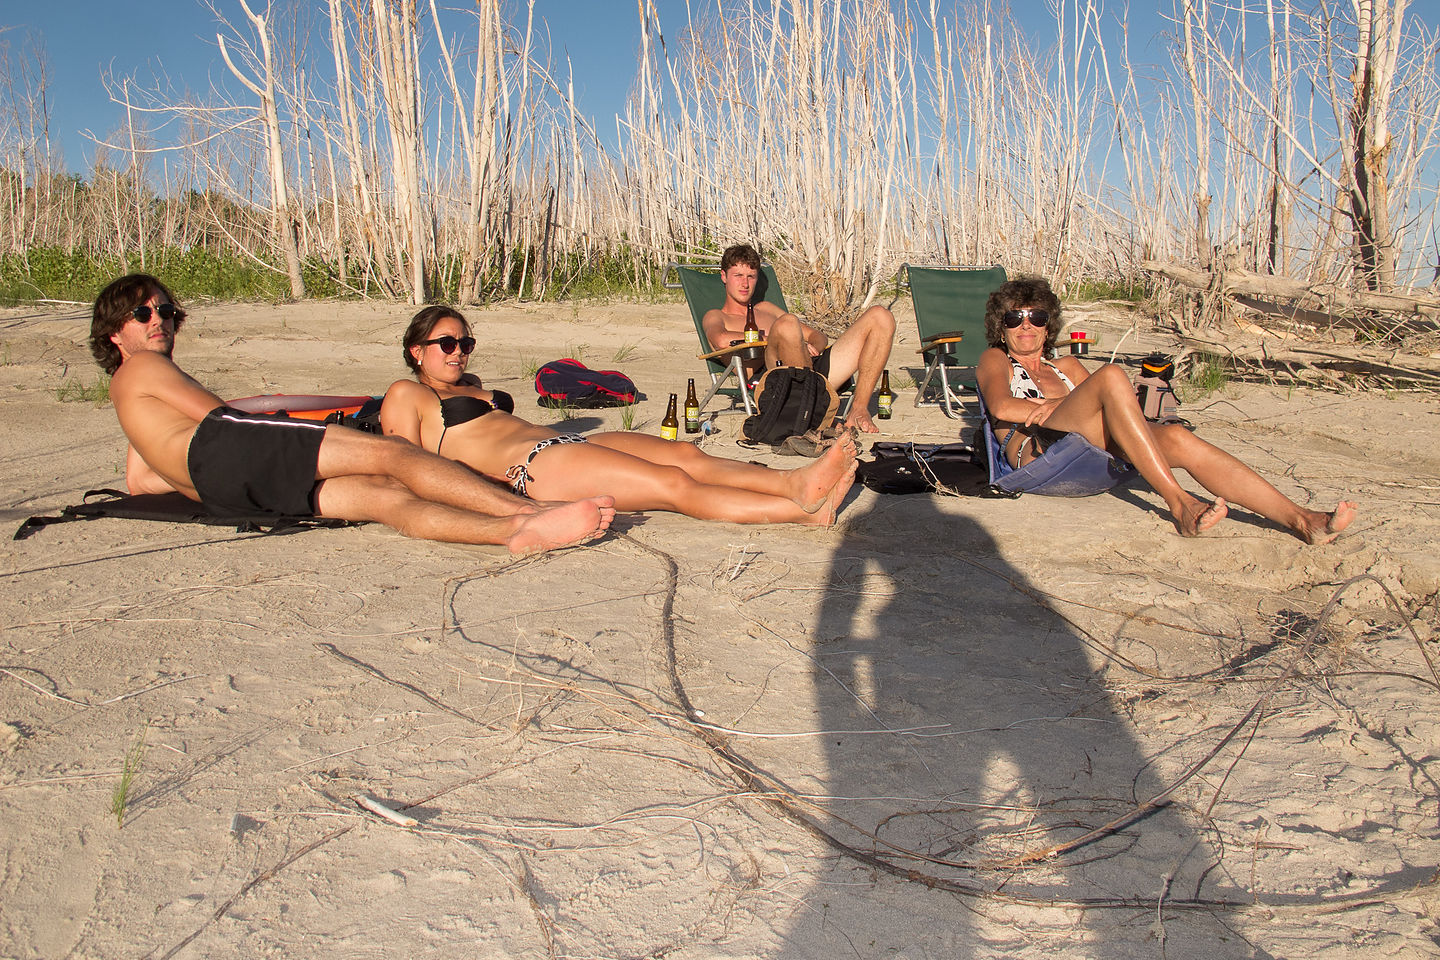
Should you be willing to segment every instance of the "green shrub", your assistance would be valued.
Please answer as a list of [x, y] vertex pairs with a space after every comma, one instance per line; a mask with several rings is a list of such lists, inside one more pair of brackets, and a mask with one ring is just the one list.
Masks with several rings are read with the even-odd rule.
[[1136, 280], [1117, 280], [1092, 279], [1076, 281], [1067, 291], [1067, 299], [1079, 302], [1114, 300], [1136, 303], [1142, 302], [1151, 296], [1152, 291], [1146, 283]]

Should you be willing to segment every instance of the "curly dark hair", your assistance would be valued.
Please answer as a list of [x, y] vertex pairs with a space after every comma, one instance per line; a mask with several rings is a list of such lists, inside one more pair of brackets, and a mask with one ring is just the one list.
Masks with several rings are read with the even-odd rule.
[[461, 313], [453, 308], [442, 305], [433, 305], [421, 309], [411, 320], [402, 338], [403, 356], [404, 361], [412, 373], [419, 373], [419, 366], [412, 353], [412, 348], [428, 338], [435, 325], [443, 319], [453, 318], [461, 324], [464, 336], [471, 336], [471, 329], [469, 323]]
[[985, 332], [988, 346], [1005, 349], [1003, 315], [1008, 311], [1029, 308], [1036, 308], [1048, 311], [1049, 315], [1044, 346], [1045, 355], [1052, 355], [1062, 326], [1061, 303], [1045, 278], [1027, 276], [1009, 280], [991, 293], [987, 301], [985, 317]]
[[107, 285], [97, 296], [94, 304], [89, 342], [91, 351], [97, 362], [107, 374], [113, 375], [122, 363], [120, 351], [111, 339], [132, 317], [132, 311], [155, 295], [162, 296], [175, 307], [174, 329], [178, 331], [184, 322], [185, 314], [169, 289], [159, 280], [151, 275], [135, 273], [121, 277]]
[[759, 272], [761, 265], [761, 258], [758, 252], [749, 244], [735, 244], [723, 250], [720, 266], [722, 271], [727, 271], [735, 265], [742, 264]]

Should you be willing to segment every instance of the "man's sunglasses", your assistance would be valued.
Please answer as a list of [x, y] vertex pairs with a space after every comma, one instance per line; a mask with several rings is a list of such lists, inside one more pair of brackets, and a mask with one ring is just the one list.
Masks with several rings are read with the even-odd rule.
[[136, 320], [144, 324], [149, 322], [153, 314], [158, 314], [162, 321], [168, 321], [185, 318], [185, 314], [183, 310], [169, 303], [163, 303], [153, 308], [146, 304], [134, 307], [131, 312], [131, 316]]
[[1049, 312], [1043, 309], [1026, 308], [1026, 309], [1006, 311], [1003, 315], [1002, 320], [1004, 327], [1008, 329], [1017, 329], [1028, 319], [1032, 326], [1043, 328], [1047, 326], [1050, 317]]
[[454, 353], [458, 347], [462, 355], [468, 355], [472, 353], [476, 345], [476, 338], [468, 336], [459, 338], [447, 335], [437, 338], [421, 341], [421, 346], [438, 345], [443, 353], [447, 356]]

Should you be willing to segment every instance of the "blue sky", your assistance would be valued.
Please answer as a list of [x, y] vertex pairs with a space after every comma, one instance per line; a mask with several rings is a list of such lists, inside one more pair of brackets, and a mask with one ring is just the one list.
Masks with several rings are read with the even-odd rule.
[[[51, 66], [51, 133], [61, 144], [67, 166], [74, 172], [88, 172], [96, 148], [81, 131], [104, 137], [117, 129], [123, 117], [123, 109], [109, 101], [101, 81], [102, 69], [146, 87], [163, 74], [175, 90], [206, 90], [212, 78], [230, 81], [214, 40], [219, 26], [210, 10], [198, 0], [155, 0], [134, 12], [141, 5], [111, 0], [0, 0], [0, 29], [10, 28], [0, 38], [18, 49], [26, 32], [42, 39]], [[582, 112], [595, 119], [598, 131], [614, 130], [612, 117], [620, 110], [635, 72], [640, 25], [635, 0], [536, 0], [537, 18], [547, 21], [555, 53], [554, 68], [563, 77], [563, 55], [568, 54], [573, 65], [577, 96]], [[1132, 44], [1147, 40], [1141, 59], [1165, 59], [1161, 44], [1147, 41], [1163, 24], [1144, 0], [1135, 6], [1146, 11], [1131, 17]], [[1050, 17], [1045, 0], [1012, 0], [1011, 7], [1021, 25], [1047, 30]], [[668, 40], [686, 23], [686, 0], [653, 0]], [[215, 0], [216, 6], [239, 25], [244, 23], [243, 11], [236, 0]], [[443, 0], [442, 9], [470, 10], [468, 3]], [[694, 10], [709, 9], [716, 0], [691, 0]], [[306, 0], [323, 12], [324, 0]], [[945, 0], [939, 7], [953, 9], [956, 0]], [[263, 9], [264, 0], [252, 0], [252, 8]], [[323, 32], [311, 42], [325, 44]]]

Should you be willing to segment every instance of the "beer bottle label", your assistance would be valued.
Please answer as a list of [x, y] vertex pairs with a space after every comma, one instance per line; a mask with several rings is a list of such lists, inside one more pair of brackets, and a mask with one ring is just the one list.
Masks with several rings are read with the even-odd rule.
[[676, 440], [678, 435], [677, 425], [662, 425], [660, 433], [661, 438], [667, 440]]
[[893, 397], [888, 394], [882, 394], [877, 397], [878, 413], [879, 418], [884, 419], [890, 419], [893, 411]]
[[699, 412], [698, 405], [687, 404], [685, 411], [685, 428], [687, 433], [694, 433], [699, 431]]

